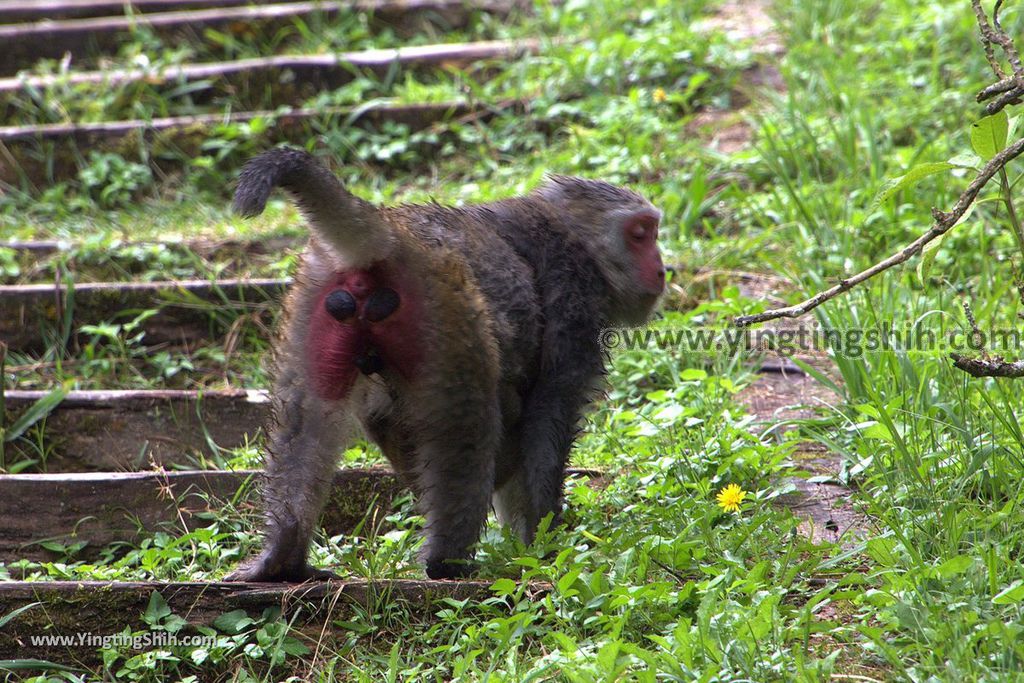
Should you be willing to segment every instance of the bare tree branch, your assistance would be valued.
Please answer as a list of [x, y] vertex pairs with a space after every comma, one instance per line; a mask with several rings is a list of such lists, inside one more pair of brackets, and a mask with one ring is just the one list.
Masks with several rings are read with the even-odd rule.
[[950, 355], [954, 362], [954, 366], [974, 377], [988, 377], [1017, 378], [1024, 377], [1024, 361], [1006, 361], [1001, 358], [971, 358], [954, 353]]
[[950, 230], [965, 213], [986, 183], [1010, 161], [1024, 152], [1024, 137], [995, 155], [978, 173], [961, 195], [948, 213], [936, 209], [932, 211], [935, 222], [932, 228], [895, 254], [857, 274], [841, 280], [838, 284], [813, 296], [796, 305], [769, 310], [761, 313], [738, 317], [735, 321], [737, 325], [744, 326], [782, 318], [797, 318], [807, 313], [823, 303], [871, 278], [878, 274], [903, 263], [919, 253], [928, 244]]
[[1009, 91], [1017, 86], [1017, 80], [1012, 76], [1003, 79], [986, 87], [979, 92], [977, 96], [978, 102], [983, 101], [1001, 93]]
[[[737, 317], [736, 324], [743, 326], [784, 318], [800, 317], [827, 301], [884, 271], [903, 263], [921, 252], [924, 247], [954, 227], [972, 204], [983, 187], [1013, 159], [1024, 153], [1024, 139], [1020, 139], [998, 153], [985, 164], [957, 200], [948, 213], [932, 208], [934, 222], [932, 228], [895, 254], [796, 305], [774, 309], [757, 314]], [[986, 58], [998, 80], [980, 91], [977, 96], [977, 102], [990, 101], [986, 106], [988, 113], [993, 114], [1012, 104], [1018, 104], [1024, 96], [1024, 67], [1019, 54], [1010, 37], [1003, 29], [998, 16], [1004, 0], [995, 0], [991, 24], [981, 5], [981, 0], [970, 0], [978, 22]], [[975, 377], [1024, 378], [1024, 361], [1007, 361], [1000, 357], [992, 357], [983, 351], [981, 357], [973, 358], [954, 353], [950, 355], [956, 367]], [[983, 338], [969, 303], [964, 301], [964, 310], [975, 337]], [[1000, 47], [1013, 73], [1008, 76], [995, 53], [996, 44]], [[1022, 304], [1024, 304], [1024, 279], [1018, 278], [1016, 283]], [[1013, 207], [1008, 194], [1005, 198], [1012, 217]]]
[[[986, 104], [986, 111], [991, 115], [1010, 105], [1019, 103], [1024, 95], [1024, 71], [1019, 54], [1010, 37], [1003, 29], [998, 16], [1002, 6], [1002, 0], [997, 0], [993, 10], [992, 23], [990, 24], [979, 0], [970, 0], [978, 22], [982, 45], [988, 62], [999, 81], [983, 89], [977, 96], [977, 102], [983, 102], [999, 95], [996, 99]], [[996, 56], [994, 49], [995, 44], [1001, 48], [1013, 72], [1008, 77]]]
[[990, 115], [996, 113], [1011, 104], [1019, 104], [1024, 93], [1024, 86], [1016, 86], [1011, 90], [1006, 92], [986, 105], [986, 112]]
[[995, 56], [993, 45], [997, 42], [994, 38], [995, 32], [990, 24], [981, 4], [980, 0], [973, 0], [971, 2], [982, 36], [982, 41], [983, 47], [988, 63], [998, 78], [1005, 78], [1006, 75], [1001, 65]]
[[[1003, 0], [996, 0], [993, 11], [992, 18], [992, 23], [994, 26], [994, 40], [1002, 47], [1015, 75], [1019, 77], [1024, 72], [1018, 52], [1009, 35], [1004, 31], [1000, 22], [999, 15]], [[980, 0], [976, 0], [980, 4]]]

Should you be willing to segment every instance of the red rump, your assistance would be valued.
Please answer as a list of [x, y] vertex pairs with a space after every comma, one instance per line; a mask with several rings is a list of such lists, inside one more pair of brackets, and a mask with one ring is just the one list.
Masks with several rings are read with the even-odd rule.
[[[341, 400], [348, 394], [360, 372], [356, 362], [372, 351], [379, 355], [386, 369], [391, 367], [406, 379], [414, 378], [422, 356], [420, 342], [420, 297], [407, 280], [380, 263], [369, 268], [339, 273], [320, 290], [311, 319], [306, 352], [310, 382], [319, 397], [328, 400]], [[366, 301], [371, 293], [382, 287], [391, 288], [398, 293], [400, 301], [397, 311], [377, 323], [366, 320], [363, 313]], [[325, 308], [325, 298], [339, 288], [348, 291], [356, 300], [357, 314], [347, 322], [337, 321]]]

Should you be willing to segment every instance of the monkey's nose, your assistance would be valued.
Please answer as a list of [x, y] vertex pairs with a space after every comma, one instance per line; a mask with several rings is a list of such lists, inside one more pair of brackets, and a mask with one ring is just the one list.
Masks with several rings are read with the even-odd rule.
[[372, 292], [366, 302], [364, 309], [364, 315], [367, 320], [371, 322], [378, 322], [383, 320], [390, 316], [398, 309], [400, 302], [400, 298], [397, 292], [391, 288], [383, 287]]
[[343, 322], [351, 318], [355, 315], [357, 308], [356, 301], [352, 294], [343, 289], [339, 289], [332, 292], [325, 298], [324, 303], [325, 308], [329, 314], [337, 320]]

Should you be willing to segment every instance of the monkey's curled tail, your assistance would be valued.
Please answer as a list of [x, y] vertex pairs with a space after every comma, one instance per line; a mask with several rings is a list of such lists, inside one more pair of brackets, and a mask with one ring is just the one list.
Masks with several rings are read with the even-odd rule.
[[289, 191], [314, 231], [352, 265], [365, 265], [385, 257], [390, 250], [392, 239], [390, 227], [373, 205], [349, 193], [337, 178], [311, 155], [301, 150], [277, 147], [250, 160], [241, 172], [233, 201], [234, 210], [243, 216], [252, 217], [262, 213], [271, 192], [276, 185]]

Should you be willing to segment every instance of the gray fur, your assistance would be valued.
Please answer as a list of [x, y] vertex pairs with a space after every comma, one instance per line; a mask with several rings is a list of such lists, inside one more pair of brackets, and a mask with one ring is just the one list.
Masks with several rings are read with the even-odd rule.
[[300, 210], [317, 233], [349, 267], [361, 267], [388, 256], [392, 247], [390, 234], [379, 232], [375, 207], [347, 192], [335, 176], [305, 151], [287, 148], [278, 148], [257, 156], [248, 162], [240, 175], [233, 203], [234, 210], [244, 217], [258, 216], [264, 210], [268, 197], [275, 186], [282, 186], [295, 198]]
[[[426, 522], [423, 558], [430, 578], [463, 576], [471, 571], [472, 552], [492, 502], [499, 518], [528, 543], [545, 514], [560, 518], [565, 467], [584, 407], [594, 398], [605, 368], [598, 335], [602, 327], [647, 319], [657, 301], [631, 290], [620, 234], [623, 220], [636, 213], [657, 211], [640, 195], [605, 183], [558, 176], [528, 196], [459, 209], [430, 205], [375, 209], [349, 195], [335, 178], [308, 155], [290, 150], [273, 150], [250, 162], [241, 175], [234, 205], [247, 215], [258, 214], [275, 183], [291, 191], [314, 229], [296, 284], [287, 298], [282, 335], [274, 351], [277, 368], [274, 401], [277, 423], [271, 432], [265, 492], [267, 527], [263, 553], [228, 577], [235, 580], [302, 580], [325, 575], [307, 564], [308, 545], [327, 496], [336, 461], [357, 423], [381, 448], [402, 480], [413, 489]], [[377, 375], [359, 377], [346, 399], [330, 403], [314, 396], [306, 374], [308, 329], [316, 294], [333, 275], [367, 259], [353, 257], [346, 248], [399, 265], [421, 288], [425, 322], [419, 344], [426, 354], [422, 372], [409, 381], [386, 367]], [[360, 241], [351, 232], [373, 237]], [[383, 251], [372, 240], [387, 244]]]

